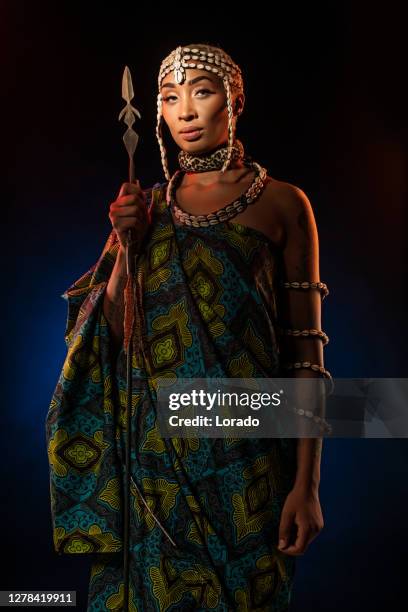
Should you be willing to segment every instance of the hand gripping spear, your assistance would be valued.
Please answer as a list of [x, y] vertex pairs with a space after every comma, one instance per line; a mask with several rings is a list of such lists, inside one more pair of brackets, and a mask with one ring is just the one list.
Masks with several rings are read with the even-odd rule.
[[[174, 541], [150, 508], [135, 480], [131, 476], [131, 422], [132, 400], [132, 339], [135, 316], [135, 308], [142, 305], [137, 305], [135, 275], [137, 260], [141, 246], [135, 239], [133, 230], [129, 228], [127, 237], [126, 254], [127, 276], [127, 283], [125, 289], [124, 340], [124, 348], [127, 355], [127, 389], [126, 422], [125, 467], [123, 534], [124, 572], [124, 610], [129, 611], [129, 557], [130, 535], [130, 481], [133, 484], [147, 510], [172, 544], [177, 547]], [[122, 98], [126, 101], [126, 105], [119, 114], [119, 122], [124, 115], [124, 121], [128, 127], [123, 137], [124, 143], [129, 156], [129, 182], [134, 182], [135, 176], [133, 156], [139, 140], [138, 134], [132, 129], [135, 119], [135, 114], [141, 120], [140, 112], [130, 104], [134, 94], [131, 76], [129, 69], [126, 65], [122, 79]]]

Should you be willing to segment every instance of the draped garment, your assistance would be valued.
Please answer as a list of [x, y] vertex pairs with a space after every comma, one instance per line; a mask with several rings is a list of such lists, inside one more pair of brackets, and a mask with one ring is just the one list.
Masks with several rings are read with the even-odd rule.
[[[279, 522], [284, 501], [294, 482], [296, 470], [296, 439], [271, 438], [161, 438], [156, 424], [156, 384], [159, 378], [254, 378], [282, 376], [276, 327], [278, 318], [277, 289], [281, 273], [280, 254], [263, 232], [229, 221], [198, 228], [176, 224], [165, 202], [166, 182], [146, 191], [152, 209], [152, 222], [136, 265], [143, 303], [143, 318], [134, 323], [145, 326], [134, 347], [132, 366], [132, 401], [130, 610], [147, 611], [211, 610], [224, 611], [283, 611], [288, 609], [295, 570], [295, 558], [277, 550]], [[126, 422], [126, 356], [123, 348], [116, 357], [103, 309], [104, 294], [120, 246], [113, 230], [97, 263], [63, 294], [69, 306], [65, 337], [67, 353], [45, 422], [49, 461], [53, 541], [57, 554], [89, 554], [92, 562], [88, 598], [88, 610], [123, 610], [123, 500]], [[137, 483], [154, 514], [172, 537], [175, 547], [141, 501], [133, 482]]]

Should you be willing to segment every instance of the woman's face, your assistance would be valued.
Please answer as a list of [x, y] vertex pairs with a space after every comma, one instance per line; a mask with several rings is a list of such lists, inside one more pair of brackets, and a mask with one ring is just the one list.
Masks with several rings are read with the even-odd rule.
[[[175, 84], [173, 72], [171, 72], [163, 79], [161, 88], [163, 117], [170, 130], [172, 136], [177, 145], [183, 150], [190, 153], [205, 153], [228, 141], [228, 113], [226, 96], [222, 80], [215, 75], [205, 70], [193, 69], [186, 69], [186, 78], [182, 84]], [[233, 109], [238, 98], [243, 103], [243, 95], [239, 94], [235, 99], [233, 96]]]

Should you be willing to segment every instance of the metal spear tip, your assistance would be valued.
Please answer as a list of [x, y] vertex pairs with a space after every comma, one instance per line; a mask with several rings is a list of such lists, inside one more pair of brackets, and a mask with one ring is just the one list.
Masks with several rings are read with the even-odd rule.
[[126, 100], [129, 104], [134, 97], [134, 93], [131, 74], [128, 66], [125, 66], [122, 78], [122, 98]]

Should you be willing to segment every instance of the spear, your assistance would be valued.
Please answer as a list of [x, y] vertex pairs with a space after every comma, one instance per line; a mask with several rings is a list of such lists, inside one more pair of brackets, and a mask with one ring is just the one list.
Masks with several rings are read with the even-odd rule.
[[[138, 246], [135, 240], [133, 229], [129, 229], [127, 236], [126, 254], [127, 280], [125, 292], [124, 339], [124, 347], [127, 354], [127, 389], [126, 422], [125, 467], [123, 534], [124, 574], [124, 610], [129, 610], [129, 555], [130, 533], [130, 500], [131, 456], [131, 421], [132, 399], [132, 331], [134, 322], [135, 296], [135, 287], [134, 276], [136, 267], [137, 251]], [[134, 182], [135, 178], [134, 162], [133, 157], [138, 143], [139, 137], [132, 127], [136, 116], [141, 119], [140, 112], [130, 103], [134, 96], [131, 74], [129, 69], [126, 65], [123, 73], [122, 82], [122, 98], [126, 101], [126, 105], [119, 114], [119, 122], [123, 117], [127, 127], [123, 139], [129, 158], [129, 183]]]
[[[127, 355], [127, 394], [126, 415], [125, 470], [123, 536], [124, 568], [124, 611], [129, 610], [129, 556], [130, 534], [130, 483], [131, 481], [146, 509], [175, 548], [178, 546], [150, 508], [135, 480], [131, 476], [131, 422], [132, 400], [132, 338], [135, 319], [135, 307], [139, 306], [136, 300], [136, 290], [135, 275], [137, 260], [140, 250], [140, 245], [135, 238], [133, 230], [129, 229], [127, 236], [126, 254], [127, 276], [127, 283], [125, 289], [124, 338], [124, 348]], [[124, 117], [124, 121], [128, 127], [123, 137], [124, 143], [129, 156], [129, 182], [133, 182], [135, 178], [134, 163], [133, 158], [139, 139], [138, 134], [132, 129], [135, 119], [135, 114], [141, 120], [140, 112], [130, 104], [134, 94], [131, 75], [128, 67], [126, 65], [122, 79], [122, 97], [126, 101], [126, 105], [119, 114], [119, 121]]]
[[[135, 179], [135, 173], [133, 157], [139, 140], [138, 134], [134, 131], [132, 127], [135, 121], [135, 114], [140, 120], [141, 118], [140, 112], [130, 103], [134, 96], [131, 74], [129, 68], [126, 66], [123, 73], [122, 80], [122, 98], [126, 101], [126, 105], [119, 114], [119, 122], [124, 115], [124, 121], [128, 127], [123, 137], [123, 139], [129, 158], [129, 182], [133, 182]], [[132, 247], [136, 246], [134, 242], [133, 232], [130, 228], [128, 231], [128, 245]], [[127, 265], [133, 268], [132, 272], [134, 273], [134, 260], [127, 262]], [[134, 250], [132, 254], [134, 258]], [[128, 266], [128, 274], [130, 270]]]

